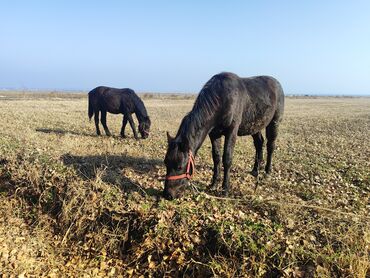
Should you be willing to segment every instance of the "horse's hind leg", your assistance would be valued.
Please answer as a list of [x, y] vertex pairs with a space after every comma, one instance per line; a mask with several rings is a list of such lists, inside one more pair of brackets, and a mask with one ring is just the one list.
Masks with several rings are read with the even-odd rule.
[[221, 137], [217, 134], [211, 132], [209, 135], [211, 141], [212, 147], [212, 156], [214, 164], [212, 181], [210, 187], [212, 190], [217, 188], [217, 184], [219, 180], [219, 175], [221, 166], [220, 161], [221, 163]]
[[99, 127], [99, 110], [96, 109], [94, 114], [94, 118], [96, 129], [96, 131], [97, 135], [101, 135], [101, 133]]
[[270, 174], [272, 169], [272, 156], [275, 149], [275, 142], [277, 137], [278, 131], [278, 120], [277, 120], [274, 118], [273, 118], [269, 125], [266, 127], [267, 147], [267, 160], [265, 168], [266, 174]]
[[107, 111], [101, 111], [101, 122], [105, 131], [105, 132], [107, 136], [111, 136], [111, 134], [107, 126], [106, 118], [107, 116]]
[[257, 134], [252, 135], [254, 143], [255, 149], [256, 149], [255, 160], [254, 166], [251, 172], [251, 174], [255, 177], [259, 176], [258, 175], [258, 172], [260, 168], [260, 165], [263, 159], [263, 147], [264, 139], [261, 133], [262, 132], [255, 133]]
[[122, 126], [121, 129], [121, 133], [120, 133], [122, 138], [126, 138], [125, 131], [126, 126], [128, 122], [127, 117], [123, 116]]

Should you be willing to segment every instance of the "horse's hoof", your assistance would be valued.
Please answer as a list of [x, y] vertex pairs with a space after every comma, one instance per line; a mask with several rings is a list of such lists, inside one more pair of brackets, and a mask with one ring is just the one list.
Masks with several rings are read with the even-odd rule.
[[127, 136], [123, 134], [123, 136], [121, 133], [121, 138], [127, 138]]
[[270, 180], [272, 177], [271, 173], [265, 173], [263, 177], [265, 180]]
[[258, 171], [254, 170], [253, 169], [250, 173], [252, 176], [257, 177], [258, 177]]

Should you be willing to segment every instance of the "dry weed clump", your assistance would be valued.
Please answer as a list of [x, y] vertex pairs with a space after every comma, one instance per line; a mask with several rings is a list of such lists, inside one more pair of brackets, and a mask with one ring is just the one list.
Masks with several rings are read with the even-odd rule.
[[[0, 237], [6, 244], [0, 245], [0, 260], [3, 272], [19, 275], [47, 275], [133, 276], [238, 277], [242, 276], [259, 277], [285, 276], [290, 277], [365, 277], [369, 275], [369, 247], [370, 243], [369, 210], [369, 149], [363, 138], [368, 135], [369, 112], [363, 100], [349, 99], [288, 99], [286, 116], [281, 132], [276, 153], [274, 175], [256, 180], [248, 174], [253, 162], [253, 146], [250, 140], [240, 138], [235, 149], [235, 164], [232, 175], [233, 192], [229, 199], [223, 199], [205, 189], [211, 177], [210, 145], [207, 141], [196, 158], [197, 174], [184, 199], [169, 202], [160, 197], [162, 186], [160, 179], [164, 173], [162, 161], [166, 146], [165, 130], [175, 130], [182, 117], [190, 108], [192, 101], [174, 99], [166, 102], [150, 97], [146, 103], [154, 123], [151, 137], [147, 140], [136, 141], [94, 136], [93, 126], [87, 125], [84, 100], [22, 99], [2, 104], [13, 114], [18, 114], [16, 122], [6, 114], [0, 114], [4, 132], [0, 140], [0, 186], [1, 200], [17, 209], [7, 214], [8, 223], [18, 234], [17, 223], [35, 235], [34, 240], [44, 242], [30, 245], [28, 232], [19, 243], [11, 243], [5, 228], [7, 221], [0, 222]], [[42, 255], [34, 268], [13, 254], [20, 254], [21, 244], [42, 250]], [[119, 130], [120, 119], [111, 117], [107, 120], [114, 130]], [[37, 257], [37, 252], [23, 250], [21, 254], [29, 258]], [[17, 267], [8, 266], [9, 258], [17, 262]], [[27, 134], [13, 126], [26, 126]], [[169, 116], [177, 121], [168, 123]], [[17, 110], [18, 105], [25, 107], [22, 111]], [[343, 107], [350, 111], [344, 116]], [[71, 113], [64, 113], [67, 106]]]

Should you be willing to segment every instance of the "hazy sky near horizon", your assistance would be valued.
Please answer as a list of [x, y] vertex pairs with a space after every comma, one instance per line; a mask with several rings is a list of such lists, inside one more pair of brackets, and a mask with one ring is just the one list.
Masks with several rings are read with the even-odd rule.
[[140, 92], [198, 92], [211, 76], [222, 71], [236, 72], [239, 76], [271, 75], [280, 80], [286, 93], [370, 95], [370, 1], [217, 1], [161, 1], [21, 1], [0, 1], [0, 88], [88, 90], [100, 85], [116, 87], [129, 87]]

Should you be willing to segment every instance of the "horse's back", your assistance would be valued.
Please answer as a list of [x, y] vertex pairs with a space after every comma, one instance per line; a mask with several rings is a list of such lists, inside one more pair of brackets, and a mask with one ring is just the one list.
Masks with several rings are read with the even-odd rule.
[[257, 76], [255, 77], [245, 78], [241, 79], [246, 89], [243, 92], [249, 100], [246, 104], [243, 110], [243, 117], [238, 134], [241, 135], [252, 135], [266, 127], [273, 119], [279, 121], [283, 113], [284, 105], [284, 94], [281, 85], [277, 79], [269, 76]]
[[128, 88], [115, 88], [103, 86], [99, 86], [89, 92], [89, 95], [92, 94], [96, 97], [100, 108], [114, 114], [124, 113], [126, 108], [130, 108], [127, 110], [133, 110], [129, 107], [131, 107], [131, 100], [136, 94], [132, 89]]
[[261, 93], [262, 97], [258, 98], [258, 94], [255, 93], [255, 100], [259, 100], [260, 102], [259, 103], [267, 102], [269, 105], [273, 106], [275, 111], [274, 115], [274, 119], [280, 121], [283, 115], [284, 109], [284, 103], [285, 101], [284, 96], [284, 92], [281, 85], [279, 81], [273, 77], [269, 76], [258, 76], [254, 78], [260, 81], [262, 90]]
[[244, 91], [249, 97], [251, 101], [255, 105], [262, 105], [273, 106], [277, 109], [281, 109], [280, 104], [284, 102], [284, 95], [282, 87], [279, 81], [273, 77], [269, 76], [257, 76], [253, 77], [247, 78], [242, 78], [243, 84], [245, 85], [246, 91]]
[[251, 135], [256, 133], [267, 126], [273, 118], [280, 118], [282, 114], [284, 103], [284, 96], [282, 88], [280, 84], [275, 78], [268, 76], [258, 76], [246, 78], [241, 78], [235, 74], [225, 72], [214, 76], [211, 79], [205, 86], [207, 88], [213, 88], [219, 98], [221, 105], [219, 112], [219, 124], [221, 129], [225, 129], [230, 125], [234, 123], [239, 124], [238, 135]]
[[245, 78], [242, 78], [237, 75], [233, 73], [227, 72], [223, 72], [212, 77], [206, 84], [203, 89], [206, 88], [211, 87], [218, 91], [217, 95], [220, 98], [227, 101], [236, 95], [238, 95], [242, 98], [247, 99], [251, 99], [252, 102], [268, 101], [268, 97], [274, 102], [284, 98], [283, 91], [281, 85], [278, 80], [273, 77], [269, 76], [257, 76]]

